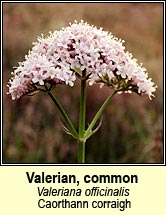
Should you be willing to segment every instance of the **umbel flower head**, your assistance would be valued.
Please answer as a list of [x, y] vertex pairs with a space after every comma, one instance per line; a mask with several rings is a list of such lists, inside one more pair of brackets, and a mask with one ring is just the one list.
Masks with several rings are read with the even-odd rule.
[[21, 96], [42, 90], [42, 91], [51, 90], [57, 84], [65, 84], [71, 86], [73, 86], [77, 76], [81, 76], [81, 71], [86, 71], [87, 77], [90, 85], [97, 83], [101, 83], [101, 86], [106, 85], [119, 92], [137, 92], [139, 95], [146, 94], [151, 98], [156, 90], [156, 86], [151, 80], [146, 72], [146, 69], [133, 58], [131, 53], [125, 51], [125, 47], [123, 45], [124, 41], [113, 36], [112, 34], [90, 25], [83, 21], [79, 23], [75, 22], [62, 30], [51, 33], [48, 37], [44, 38], [43, 35], [37, 39], [31, 51], [25, 56], [25, 60], [16, 67], [8, 84], [9, 90], [8, 94], [11, 94], [13, 100], [20, 98]]

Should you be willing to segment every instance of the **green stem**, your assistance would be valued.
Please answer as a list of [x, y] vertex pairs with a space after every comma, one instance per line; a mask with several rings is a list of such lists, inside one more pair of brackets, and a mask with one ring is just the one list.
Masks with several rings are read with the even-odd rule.
[[67, 126], [69, 130], [69, 131], [74, 138], [78, 139], [78, 134], [76, 130], [68, 116], [64, 109], [55, 97], [49, 90], [48, 93], [48, 94], [56, 105], [59, 110], [61, 113], [65, 122], [65, 123]]
[[117, 92], [116, 90], [110, 95], [109, 95], [103, 104], [100, 108], [91, 122], [85, 134], [85, 136], [91, 136], [92, 132], [92, 130], [98, 119], [99, 119], [107, 105], [112, 98]]
[[82, 140], [79, 140], [78, 145], [78, 163], [85, 163], [85, 141], [84, 140], [80, 141]]
[[81, 86], [81, 90], [80, 105], [79, 123], [79, 133], [80, 137], [83, 137], [84, 135], [85, 127], [85, 123], [86, 107], [86, 81], [85, 79], [86, 73], [84, 70], [82, 73]]
[[85, 128], [86, 111], [86, 72], [85, 69], [82, 73], [81, 82], [81, 88], [80, 105], [79, 122], [79, 136], [80, 138], [78, 142], [78, 163], [85, 163], [85, 145], [86, 139], [84, 138]]

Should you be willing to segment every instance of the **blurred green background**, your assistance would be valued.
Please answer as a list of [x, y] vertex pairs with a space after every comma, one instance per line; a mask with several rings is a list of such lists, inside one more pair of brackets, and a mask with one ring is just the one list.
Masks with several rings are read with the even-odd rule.
[[[116, 95], [107, 107], [103, 115], [103, 122], [101, 128], [93, 137], [89, 139], [86, 145], [86, 163], [163, 163], [163, 156], [163, 68], [163, 3], [3, 3], [3, 163], [77, 163], [77, 143], [62, 130], [60, 114], [49, 97], [45, 94], [40, 93], [33, 96], [26, 96], [17, 101], [12, 101], [10, 96], [6, 95], [7, 89], [7, 83], [14, 66], [17, 66], [19, 61], [23, 61], [26, 53], [32, 48], [32, 44], [42, 32], [46, 37], [49, 31], [59, 30], [75, 20], [83, 20], [98, 27], [102, 27], [116, 36], [125, 40], [125, 48], [146, 67], [150, 76], [158, 86], [155, 98], [151, 101], [145, 96], [141, 97], [135, 94]], [[76, 126], [78, 125], [79, 98], [79, 80], [73, 88], [66, 86], [57, 86], [54, 92], [64, 106]], [[98, 86], [88, 87], [87, 96], [87, 123], [90, 121], [106, 97], [112, 91], [105, 87], [101, 89]]]

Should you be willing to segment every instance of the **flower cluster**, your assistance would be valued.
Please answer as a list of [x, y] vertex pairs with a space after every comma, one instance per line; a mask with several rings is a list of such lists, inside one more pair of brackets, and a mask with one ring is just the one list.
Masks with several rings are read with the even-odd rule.
[[156, 87], [146, 73], [146, 69], [137, 63], [136, 59], [133, 58], [131, 54], [125, 51], [125, 47], [123, 45], [124, 41], [115, 37], [110, 33], [89, 25], [82, 21], [78, 24], [75, 20], [73, 24], [59, 31], [52, 32], [46, 39], [42, 35], [34, 45], [32, 49], [25, 58], [25, 60], [21, 63], [18, 66], [12, 74], [12, 77], [9, 81], [9, 93], [12, 97], [12, 99], [17, 99], [26, 94], [39, 90], [48, 89], [48, 83], [51, 87], [57, 84], [66, 84], [70, 86], [73, 86], [79, 71], [80, 71], [79, 76], [82, 71], [86, 71], [88, 81], [90, 85], [97, 83], [101, 83], [101, 86], [106, 85], [120, 92], [135, 92], [139, 94], [147, 94], [151, 98], [156, 89]]

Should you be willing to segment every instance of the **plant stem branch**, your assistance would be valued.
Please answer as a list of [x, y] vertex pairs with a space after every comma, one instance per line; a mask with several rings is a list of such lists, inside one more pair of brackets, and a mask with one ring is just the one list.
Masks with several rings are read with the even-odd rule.
[[85, 163], [85, 145], [86, 139], [84, 138], [85, 128], [86, 111], [86, 72], [85, 69], [82, 73], [81, 84], [81, 88], [80, 105], [79, 122], [79, 136], [80, 138], [78, 142], [78, 163]]
[[117, 92], [116, 90], [110, 95], [109, 95], [103, 104], [100, 108], [91, 122], [85, 134], [85, 136], [91, 136], [93, 127], [94, 127], [98, 119], [99, 119], [107, 105], [112, 98]]
[[65, 123], [69, 130], [69, 131], [74, 138], [78, 139], [78, 134], [76, 130], [68, 116], [64, 109], [57, 99], [53, 95], [49, 90], [48, 93], [48, 94], [56, 105], [59, 110], [61, 113], [63, 117]]

